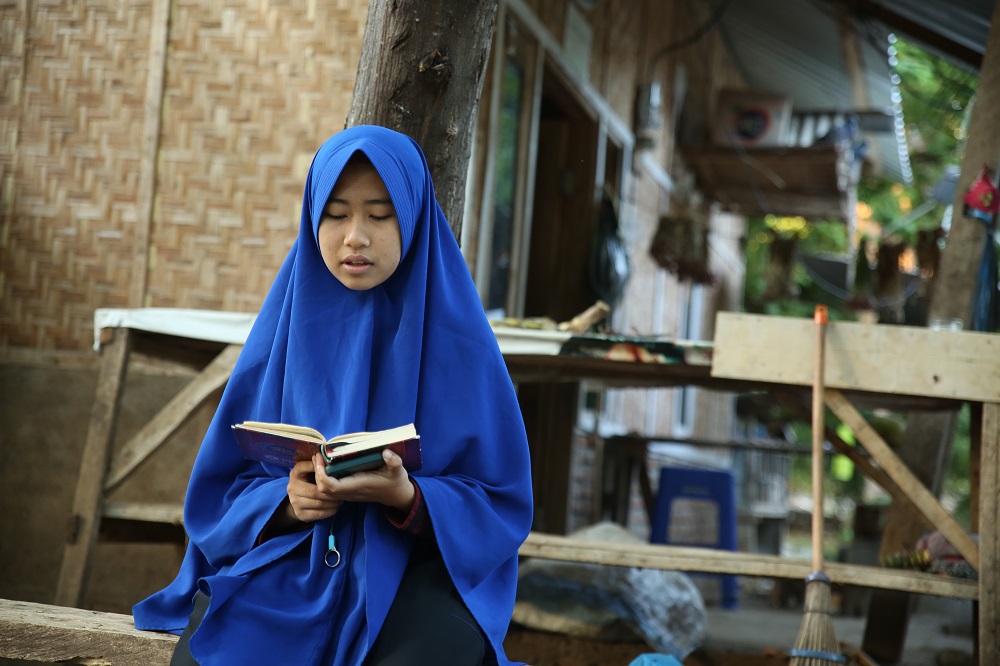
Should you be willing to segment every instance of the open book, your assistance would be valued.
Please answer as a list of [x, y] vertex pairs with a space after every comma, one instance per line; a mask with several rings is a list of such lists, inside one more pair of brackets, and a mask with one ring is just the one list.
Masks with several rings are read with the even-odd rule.
[[420, 439], [413, 424], [380, 431], [351, 433], [327, 439], [317, 429], [287, 424], [246, 421], [232, 426], [236, 439], [245, 457], [251, 460], [292, 468], [297, 461], [311, 459], [315, 452], [320, 451], [327, 463], [326, 473], [330, 476], [340, 478], [356, 472], [376, 469], [384, 465], [381, 452], [387, 448], [399, 455], [406, 470], [411, 472], [419, 470], [422, 465]]

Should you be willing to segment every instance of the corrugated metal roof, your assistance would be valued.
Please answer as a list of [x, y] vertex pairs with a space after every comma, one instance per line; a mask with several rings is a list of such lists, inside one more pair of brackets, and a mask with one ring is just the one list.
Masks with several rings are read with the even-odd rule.
[[[994, 0], [883, 0], [878, 4], [951, 41], [977, 52], [981, 55], [984, 53], [994, 7]], [[950, 55], [928, 45], [930, 50], [937, 52], [945, 57]]]
[[[857, 110], [843, 53], [834, 3], [830, 0], [709, 0], [713, 8], [729, 2], [720, 19], [720, 27], [751, 89], [786, 94], [791, 99], [793, 112], [805, 110]], [[855, 0], [851, 3], [853, 24], [857, 35], [869, 108], [896, 114], [899, 110], [894, 97], [889, 60], [890, 34], [904, 26], [913, 33], [900, 35], [921, 43], [920, 37], [948, 40], [982, 56], [994, 7], [991, 0]], [[907, 180], [908, 158], [895, 132], [868, 133], [884, 174], [898, 181]], [[947, 56], [941, 49], [929, 49]]]

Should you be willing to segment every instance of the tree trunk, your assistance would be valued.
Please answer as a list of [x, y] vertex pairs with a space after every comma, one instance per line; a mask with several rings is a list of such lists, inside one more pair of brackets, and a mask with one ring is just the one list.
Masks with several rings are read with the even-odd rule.
[[354, 94], [346, 125], [375, 124], [408, 134], [420, 144], [426, 154], [440, 204], [456, 237], [460, 236], [467, 173], [475, 122], [497, 14], [497, 0], [370, 0]]
[[[986, 229], [982, 223], [962, 216], [962, 198], [984, 164], [995, 170], [1000, 151], [1000, 12], [1000, 0], [995, 7], [969, 127], [969, 133], [953, 207], [953, 219], [935, 281], [933, 298], [929, 310], [929, 318], [961, 318], [967, 329], [971, 318], [971, 303], [983, 252]], [[947, 469], [955, 420], [952, 413], [915, 413], [909, 415], [900, 454], [917, 476], [928, 482], [941, 478]], [[910, 605], [909, 594], [874, 590], [862, 649], [878, 660], [897, 661], [902, 651]], [[891, 507], [882, 541], [881, 554], [911, 549], [924, 529], [896, 507]]]

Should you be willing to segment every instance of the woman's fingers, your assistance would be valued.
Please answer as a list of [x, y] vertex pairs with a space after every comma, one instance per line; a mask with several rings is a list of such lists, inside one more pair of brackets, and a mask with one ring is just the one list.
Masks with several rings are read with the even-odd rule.
[[328, 517], [336, 513], [343, 501], [331, 497], [327, 491], [316, 483], [316, 469], [314, 461], [307, 460], [298, 462], [291, 470], [287, 487], [287, 491], [290, 505], [295, 516], [302, 521], [313, 521]]

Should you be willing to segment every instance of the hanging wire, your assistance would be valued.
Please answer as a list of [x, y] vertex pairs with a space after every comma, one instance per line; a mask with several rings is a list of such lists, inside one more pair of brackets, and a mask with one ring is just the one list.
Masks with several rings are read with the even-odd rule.
[[690, 46], [701, 40], [721, 19], [732, 0], [724, 0], [713, 9], [712, 13], [707, 20], [690, 35], [664, 46], [652, 55], [647, 64], [645, 75], [645, 80], [650, 80], [656, 65], [661, 58], [670, 53]]

